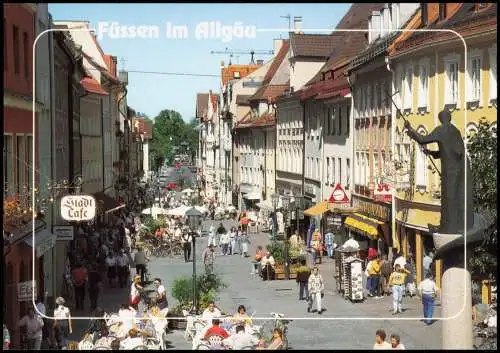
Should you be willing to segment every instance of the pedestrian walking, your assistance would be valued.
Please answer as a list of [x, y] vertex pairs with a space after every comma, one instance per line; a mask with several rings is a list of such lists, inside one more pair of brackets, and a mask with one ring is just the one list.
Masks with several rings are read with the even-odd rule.
[[381, 270], [380, 255], [376, 255], [376, 258], [369, 263], [367, 267], [367, 271], [368, 277], [367, 284], [369, 292], [369, 296], [377, 298], [380, 298], [380, 280]]
[[299, 285], [299, 300], [307, 300], [309, 296], [308, 291], [308, 282], [311, 272], [308, 266], [306, 265], [307, 263], [305, 259], [301, 259], [300, 261], [300, 265], [301, 265], [297, 270], [297, 274], [296, 281]]
[[88, 276], [88, 288], [90, 303], [90, 311], [96, 310], [98, 303], [99, 294], [102, 283], [102, 278], [101, 274], [98, 270], [97, 264], [94, 263], [90, 266]]
[[205, 266], [205, 272], [208, 274], [213, 274], [214, 272], [215, 256], [215, 251], [214, 247], [211, 243], [204, 251], [202, 255], [203, 262]]
[[108, 255], [105, 262], [106, 263], [107, 273], [109, 284], [110, 288], [111, 287], [116, 277], [116, 272], [117, 261], [112, 251], [112, 250], [108, 252]]
[[373, 347], [374, 350], [387, 350], [392, 349], [392, 348], [391, 344], [385, 341], [386, 337], [386, 331], [382, 329], [378, 329], [376, 332], [376, 341]]
[[242, 251], [241, 246], [241, 240], [243, 235], [243, 231], [241, 226], [239, 226], [235, 237], [235, 246], [233, 250], [233, 254], [235, 254], [237, 253], [241, 255]]
[[230, 236], [228, 233], [224, 233], [220, 235], [221, 252], [223, 256], [229, 255], [229, 247], [231, 239], [230, 240]]
[[215, 247], [215, 242], [216, 230], [213, 223], [212, 223], [209, 229], [208, 243], [207, 246], [214, 245]]
[[434, 280], [432, 272], [427, 272], [427, 278], [418, 285], [418, 291], [419, 295], [422, 299], [424, 318], [424, 324], [428, 325], [432, 324], [432, 318], [434, 309], [435, 301], [439, 293], [439, 291]]
[[34, 350], [38, 351], [40, 350], [43, 337], [43, 328], [44, 324], [42, 320], [36, 315], [33, 307], [29, 307], [27, 310], [27, 314], [18, 322], [18, 327], [24, 328], [25, 330], [27, 345], [28, 350]]
[[396, 264], [394, 272], [391, 275], [389, 279], [389, 284], [392, 288], [393, 298], [393, 315], [396, 315], [398, 313], [402, 313], [402, 300], [405, 288], [405, 280], [407, 275], [409, 271], [403, 268], [398, 264]]
[[5, 323], [3, 325], [3, 350], [9, 350], [10, 348], [11, 339], [10, 337], [10, 333]]
[[56, 308], [54, 311], [54, 318], [55, 318], [53, 326], [55, 330], [55, 335], [56, 339], [59, 349], [66, 347], [67, 343], [67, 339], [72, 332], [72, 325], [71, 314], [69, 308], [64, 305], [66, 301], [61, 297], [56, 298]]
[[328, 257], [332, 257], [333, 255], [333, 243], [334, 245], [333, 238], [333, 233], [329, 232], [328, 231], [325, 235], [325, 244], [327, 252]]
[[247, 258], [245, 257], [249, 257], [248, 252], [248, 246], [250, 243], [250, 241], [247, 233], [245, 232], [244, 231], [241, 240], [241, 256]]
[[190, 260], [191, 253], [192, 249], [192, 237], [189, 231], [187, 231], [183, 233], [181, 240], [182, 240], [184, 256], [185, 262], [189, 262]]
[[321, 275], [317, 266], [314, 266], [311, 274], [308, 279], [308, 289], [309, 293], [308, 307], [307, 312], [311, 312], [314, 300], [316, 304], [318, 314], [322, 314], [322, 298], [324, 295], [323, 290], [324, 292], [324, 284], [323, 279]]
[[134, 261], [136, 268], [136, 275], [140, 275], [140, 279], [143, 284], [145, 282], [145, 278], [146, 264], [147, 258], [142, 248], [139, 247], [134, 257]]
[[72, 271], [72, 275], [74, 286], [75, 294], [76, 310], [84, 310], [84, 305], [86, 289], [86, 285], [88, 281], [88, 274], [87, 270], [82, 263], [78, 263]]
[[388, 255], [383, 255], [383, 257], [381, 263], [381, 271], [380, 269], [381, 277], [380, 275], [381, 283], [381, 294], [382, 296], [391, 294], [390, 292], [389, 283], [389, 279], [392, 272], [392, 267], [390, 261], [388, 261], [387, 256]]
[[117, 261], [118, 277], [120, 288], [125, 288], [127, 284], [129, 264], [129, 259], [127, 255], [125, 254], [125, 250], [121, 248], [119, 256], [117, 257]]
[[229, 251], [229, 255], [232, 255], [236, 245], [236, 228], [233, 226], [230, 231], [229, 236], [230, 234], [230, 240]]

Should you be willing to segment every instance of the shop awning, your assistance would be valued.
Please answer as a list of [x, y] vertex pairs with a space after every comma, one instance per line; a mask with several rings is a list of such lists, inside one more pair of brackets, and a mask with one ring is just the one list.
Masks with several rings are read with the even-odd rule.
[[319, 216], [328, 211], [328, 201], [322, 201], [312, 207], [304, 211], [304, 214], [308, 216]]
[[369, 217], [368, 217], [358, 213], [355, 213], [348, 217], [347, 217], [344, 223], [345, 226], [354, 230], [355, 231], [360, 232], [366, 235], [372, 239], [377, 239], [379, 236], [379, 227], [385, 223]]
[[249, 193], [244, 195], [243, 198], [250, 200], [259, 200], [261, 199], [261, 195], [259, 193], [255, 192], [253, 193]]
[[126, 205], [111, 197], [102, 192], [99, 192], [94, 194], [94, 196], [96, 200], [98, 209], [105, 213], [113, 212], [114, 211], [122, 208], [126, 206]]
[[[43, 229], [35, 233], [34, 245], [36, 252], [36, 257], [39, 258], [45, 254], [49, 250], [55, 246], [56, 240], [56, 236], [52, 233], [46, 228]], [[31, 247], [33, 247], [33, 239], [30, 235], [24, 242]]]

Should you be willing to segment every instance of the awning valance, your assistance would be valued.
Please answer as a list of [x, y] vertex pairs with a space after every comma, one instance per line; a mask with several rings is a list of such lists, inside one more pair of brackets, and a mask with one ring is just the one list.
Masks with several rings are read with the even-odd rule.
[[379, 227], [385, 223], [369, 217], [368, 217], [358, 213], [355, 213], [348, 217], [347, 217], [344, 223], [345, 226], [359, 232], [365, 234], [372, 239], [377, 239], [379, 235]]
[[243, 196], [245, 199], [252, 200], [259, 200], [261, 199], [261, 195], [259, 193], [253, 192], [255, 193], [250, 193], [246, 194]]
[[320, 202], [308, 209], [304, 211], [304, 214], [308, 216], [317, 216], [321, 215], [327, 211], [328, 211], [328, 201], [322, 201]]

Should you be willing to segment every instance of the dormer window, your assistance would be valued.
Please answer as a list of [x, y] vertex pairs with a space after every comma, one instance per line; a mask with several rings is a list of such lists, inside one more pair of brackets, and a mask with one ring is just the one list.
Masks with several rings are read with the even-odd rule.
[[446, 5], [445, 3], [440, 3], [439, 6], [439, 19], [440, 21], [445, 20], [447, 16], [447, 12]]
[[235, 71], [233, 74], [233, 78], [238, 79], [240, 78], [240, 73], [239, 71]]

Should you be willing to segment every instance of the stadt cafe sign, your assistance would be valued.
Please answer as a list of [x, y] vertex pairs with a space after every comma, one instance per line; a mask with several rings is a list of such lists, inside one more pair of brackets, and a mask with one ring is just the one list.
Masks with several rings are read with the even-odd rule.
[[96, 201], [94, 197], [86, 195], [70, 195], [64, 196], [61, 200], [61, 216], [64, 220], [69, 221], [90, 221], [95, 217], [96, 213]]

